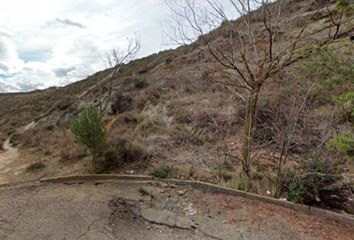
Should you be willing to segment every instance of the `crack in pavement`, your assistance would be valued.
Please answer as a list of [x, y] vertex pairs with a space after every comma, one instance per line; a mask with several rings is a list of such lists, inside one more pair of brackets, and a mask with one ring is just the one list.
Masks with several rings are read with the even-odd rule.
[[126, 213], [128, 211], [132, 214], [137, 218], [152, 225], [164, 226], [165, 227], [196, 232], [198, 232], [204, 236], [208, 238], [219, 240], [230, 239], [244, 239], [243, 234], [232, 227], [225, 224], [222, 224], [216, 220], [200, 218], [192, 219], [179, 215], [178, 214], [165, 209], [163, 210], [154, 209], [150, 207], [138, 206], [138, 203], [132, 204], [128, 203], [127, 201], [121, 198], [117, 198], [113, 200], [113, 204], [112, 215], [118, 214], [120, 210]]

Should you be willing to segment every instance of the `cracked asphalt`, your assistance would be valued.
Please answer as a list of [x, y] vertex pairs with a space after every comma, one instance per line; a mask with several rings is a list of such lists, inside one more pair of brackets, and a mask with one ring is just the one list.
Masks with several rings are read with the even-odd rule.
[[175, 186], [157, 182], [149, 183], [127, 182], [123, 181], [111, 182], [53, 184], [26, 184], [9, 187], [0, 187], [0, 240], [65, 240], [72, 239], [91, 240], [107, 240], [111, 239], [128, 240], [132, 239], [161, 240], [188, 239], [195, 240], [230, 239], [234, 240], [243, 239], [335, 239], [353, 239], [354, 233], [354, 228], [331, 221], [295, 212], [281, 207], [233, 196], [207, 193], [187, 187]]

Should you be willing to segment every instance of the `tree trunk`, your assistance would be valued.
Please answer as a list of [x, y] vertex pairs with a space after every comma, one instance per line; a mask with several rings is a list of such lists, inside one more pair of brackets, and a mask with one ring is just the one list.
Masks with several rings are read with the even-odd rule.
[[252, 132], [254, 124], [254, 120], [256, 112], [256, 108], [258, 100], [259, 90], [256, 90], [251, 92], [247, 99], [246, 106], [246, 111], [245, 115], [244, 128], [242, 140], [242, 161], [243, 159], [242, 165], [244, 173], [246, 173], [248, 177], [249, 176], [250, 170], [250, 160], [251, 162], [250, 156], [251, 146], [252, 136]]

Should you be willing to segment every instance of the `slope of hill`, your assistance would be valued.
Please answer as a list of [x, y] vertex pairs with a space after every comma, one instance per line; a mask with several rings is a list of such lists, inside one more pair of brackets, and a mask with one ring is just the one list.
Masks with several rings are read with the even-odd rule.
[[[308, 167], [304, 162], [314, 158], [327, 159], [325, 164], [338, 167], [349, 176], [347, 181], [352, 182], [353, 169], [352, 152], [333, 151], [325, 146], [331, 137], [341, 133], [352, 134], [353, 118], [341, 118], [344, 110], [333, 103], [330, 97], [333, 93], [353, 90], [352, 85], [346, 85], [345, 88], [325, 89], [314, 81], [312, 73], [302, 66], [310, 66], [317, 59], [309, 58], [284, 70], [271, 79], [262, 92], [256, 121], [255, 148], [252, 152], [254, 167], [251, 174], [254, 181], [250, 182], [239, 174], [240, 162], [232, 156], [238, 154], [240, 150], [241, 123], [244, 116], [244, 103], [218, 81], [228, 77], [228, 73], [204, 50], [201, 40], [191, 45], [181, 47], [175, 50], [167, 51], [134, 61], [124, 66], [121, 75], [113, 84], [114, 93], [110, 109], [104, 119], [108, 134], [108, 142], [102, 157], [112, 160], [105, 172], [165, 172], [169, 177], [184, 178], [193, 178], [212, 182], [262, 194], [274, 194], [276, 185], [277, 158], [281, 153], [279, 141], [279, 129], [286, 129], [291, 119], [287, 116], [295, 113], [294, 106], [301, 103], [302, 94], [306, 91], [306, 116], [301, 115], [302, 127], [296, 130], [285, 168], [290, 170]], [[89, 157], [86, 151], [75, 143], [69, 129], [70, 119], [86, 107], [97, 104], [99, 91], [96, 84], [109, 75], [110, 70], [105, 70], [79, 82], [64, 87], [18, 94], [0, 94], [0, 135], [3, 140], [12, 135], [11, 141], [18, 147], [21, 159], [28, 167], [14, 173], [10, 180], [19, 180], [58, 175], [90, 172]], [[302, 0], [288, 8], [289, 14], [283, 21], [287, 23], [278, 41], [287, 44], [287, 35], [299, 31], [305, 18], [309, 17], [312, 10], [305, 7]], [[353, 43], [348, 39], [343, 39], [332, 46], [339, 51], [350, 48], [341, 57], [351, 65], [353, 61]], [[225, 25], [210, 33], [215, 42], [223, 42]], [[324, 24], [322, 16], [311, 19], [311, 29], [321, 28]], [[39, 163], [45, 166], [38, 170], [30, 167]], [[339, 207], [353, 212], [353, 200], [350, 207]]]

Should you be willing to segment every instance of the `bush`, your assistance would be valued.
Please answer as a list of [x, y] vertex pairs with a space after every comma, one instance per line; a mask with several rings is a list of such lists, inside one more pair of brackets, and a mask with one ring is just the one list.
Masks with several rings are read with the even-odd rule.
[[223, 162], [218, 164], [214, 167], [213, 172], [217, 177], [218, 178], [224, 180], [224, 181], [228, 181], [232, 179], [234, 174], [234, 170], [232, 166], [228, 163], [227, 162]]
[[123, 94], [120, 94], [116, 95], [115, 99], [112, 104], [111, 107], [111, 113], [115, 115], [116, 114], [125, 113], [123, 112], [131, 111], [133, 108], [133, 100], [131, 97], [122, 95]]
[[252, 183], [250, 177], [248, 176], [244, 173], [240, 173], [235, 176], [234, 177], [232, 180], [232, 184], [233, 188], [235, 188], [244, 191], [250, 191], [252, 187]]
[[196, 128], [192, 126], [176, 126], [171, 134], [172, 134], [172, 139], [174, 139], [176, 143], [180, 145], [189, 144], [200, 146], [204, 145], [209, 139], [208, 135], [204, 129]]
[[340, 134], [336, 135], [327, 142], [326, 147], [330, 150], [334, 150], [342, 153], [351, 154], [354, 152], [354, 136], [352, 136], [348, 134]]
[[297, 176], [295, 172], [289, 171], [288, 173], [287, 171], [285, 178], [287, 182], [287, 200], [297, 203], [301, 202], [303, 198], [305, 191], [301, 177]]
[[28, 166], [26, 169], [28, 172], [37, 172], [42, 170], [47, 166], [43, 163], [41, 162], [38, 162], [34, 163]]
[[349, 188], [342, 175], [342, 171], [338, 167], [336, 163], [330, 163], [329, 161], [313, 159], [308, 159], [302, 163], [302, 170], [298, 172], [290, 171], [285, 174], [285, 182], [287, 195], [287, 199], [294, 202], [303, 203], [309, 205], [315, 205], [323, 207], [327, 207], [340, 209], [344, 209], [346, 203], [350, 197], [351, 193]]
[[104, 170], [111, 170], [115, 168], [119, 167], [119, 166], [121, 162], [121, 158], [120, 154], [113, 150], [109, 150], [104, 153]]
[[143, 79], [135, 79], [134, 82], [134, 87], [137, 89], [142, 89], [146, 87], [147, 85], [146, 81]]
[[102, 121], [102, 117], [99, 112], [96, 108], [91, 107], [86, 109], [81, 113], [80, 113], [78, 117], [73, 120], [71, 124], [71, 130], [75, 137], [75, 140], [89, 149], [92, 155], [93, 159], [93, 165], [95, 169], [96, 164], [97, 156], [102, 147], [106, 140], [106, 134], [104, 126]]
[[161, 166], [157, 168], [151, 172], [151, 175], [158, 178], [165, 179], [171, 176], [172, 172], [173, 172], [173, 168], [172, 166], [164, 165], [162, 166]]
[[132, 142], [126, 142], [122, 154], [122, 158], [123, 158], [125, 162], [134, 163], [139, 165], [139, 167], [146, 167], [148, 161], [151, 157], [151, 154], [146, 149], [146, 148], [139, 144]]
[[115, 137], [117, 138], [112, 139], [107, 143], [106, 147], [108, 150], [103, 153], [103, 158], [100, 164], [101, 171], [106, 171], [118, 169], [126, 165], [133, 165], [136, 167], [143, 168], [147, 166], [151, 157], [151, 153], [142, 145], [135, 142], [132, 142], [127, 139], [119, 137]]

